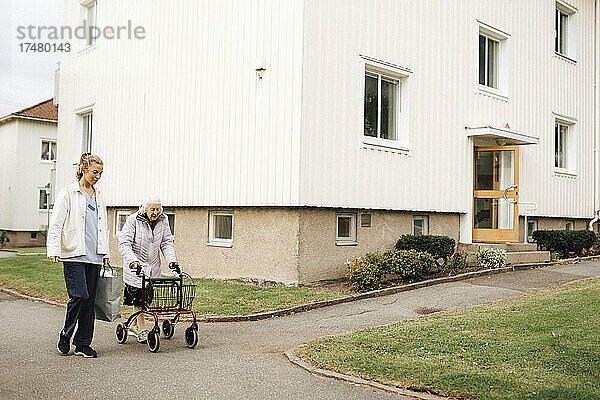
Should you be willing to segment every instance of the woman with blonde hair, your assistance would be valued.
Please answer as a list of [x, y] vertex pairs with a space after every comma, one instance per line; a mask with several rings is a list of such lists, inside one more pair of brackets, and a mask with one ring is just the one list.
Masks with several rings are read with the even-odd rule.
[[59, 192], [55, 202], [47, 235], [47, 255], [52, 263], [63, 262], [66, 289], [69, 297], [64, 325], [60, 333], [57, 348], [60, 354], [69, 355], [71, 338], [74, 334], [75, 355], [81, 355], [87, 358], [97, 358], [97, 352], [90, 346], [93, 337], [95, 317], [94, 306], [97, 284], [102, 264], [108, 265], [109, 260], [107, 219], [105, 202], [95, 185], [101, 177], [103, 170], [103, 163], [99, 156], [85, 153], [80, 158], [76, 174], [77, 182], [68, 185]]

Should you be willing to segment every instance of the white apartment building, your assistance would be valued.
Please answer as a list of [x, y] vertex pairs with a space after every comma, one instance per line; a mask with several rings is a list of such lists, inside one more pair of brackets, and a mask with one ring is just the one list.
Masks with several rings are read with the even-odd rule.
[[0, 158], [1, 162], [0, 173], [0, 231], [7, 231], [10, 241], [6, 246], [16, 247], [45, 246], [45, 239], [41, 232], [47, 224], [52, 200], [46, 195], [50, 193], [51, 176], [57, 154], [57, 131], [58, 109], [51, 99], [0, 118]]
[[58, 188], [73, 181], [73, 165], [85, 150], [101, 156], [105, 163], [102, 183], [112, 221], [111, 244], [113, 263], [120, 262], [116, 246], [119, 228], [148, 192], [160, 195], [170, 217], [178, 255], [184, 267], [197, 276], [306, 284], [344, 276], [346, 258], [392, 247], [402, 233], [446, 234], [459, 242], [522, 242], [535, 229], [586, 229], [598, 220], [598, 124], [598, 0], [459, 0], [438, 2], [399, 0], [299, 0], [197, 1], [193, 2], [90, 0], [65, 3], [64, 22], [74, 27], [84, 23], [104, 29], [125, 26], [145, 33], [141, 39], [125, 35], [73, 41], [73, 52], [64, 55], [60, 70], [60, 98]]

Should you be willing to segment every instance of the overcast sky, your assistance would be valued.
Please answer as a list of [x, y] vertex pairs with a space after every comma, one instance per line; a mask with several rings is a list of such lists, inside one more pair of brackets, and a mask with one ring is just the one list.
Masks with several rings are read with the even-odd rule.
[[54, 89], [54, 72], [60, 59], [60, 52], [21, 52], [21, 44], [35, 42], [53, 43], [60, 44], [60, 42], [46, 39], [41, 40], [17, 39], [17, 27], [22, 26], [61, 26], [64, 0], [0, 0], [0, 117], [53, 97]]

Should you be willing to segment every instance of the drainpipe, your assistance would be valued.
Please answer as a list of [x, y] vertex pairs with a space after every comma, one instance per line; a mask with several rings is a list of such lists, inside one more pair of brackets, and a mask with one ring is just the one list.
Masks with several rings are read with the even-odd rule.
[[594, 144], [594, 203], [595, 217], [589, 223], [589, 230], [593, 230], [593, 224], [600, 219], [600, 0], [595, 0], [595, 34], [594, 38], [595, 48], [594, 69], [595, 73], [594, 86], [595, 95], [594, 120], [595, 137]]

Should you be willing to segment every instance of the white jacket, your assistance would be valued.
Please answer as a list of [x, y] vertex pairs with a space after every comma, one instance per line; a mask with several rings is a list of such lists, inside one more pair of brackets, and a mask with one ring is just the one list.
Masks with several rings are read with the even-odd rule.
[[129, 267], [131, 263], [138, 262], [144, 269], [144, 273], [151, 278], [158, 278], [161, 274], [161, 264], [160, 253], [161, 251], [168, 265], [169, 264], [176, 261], [172, 235], [170, 230], [167, 216], [163, 213], [160, 214], [153, 230], [152, 230], [148, 221], [145, 217], [143, 206], [140, 206], [139, 211], [127, 217], [127, 219], [119, 235], [119, 243], [118, 248], [123, 257], [123, 279], [125, 283], [131, 286], [141, 288], [142, 284], [141, 278], [135, 274], [137, 272]]
[[[64, 258], [86, 255], [85, 244], [85, 218], [87, 203], [85, 196], [80, 190], [79, 183], [73, 183], [63, 188], [59, 193], [55, 202], [47, 234], [47, 257], [57, 256]], [[96, 188], [96, 200], [98, 212], [98, 241], [97, 254], [105, 254], [104, 258], [109, 258], [109, 247], [107, 223], [107, 214], [104, 199]]]

